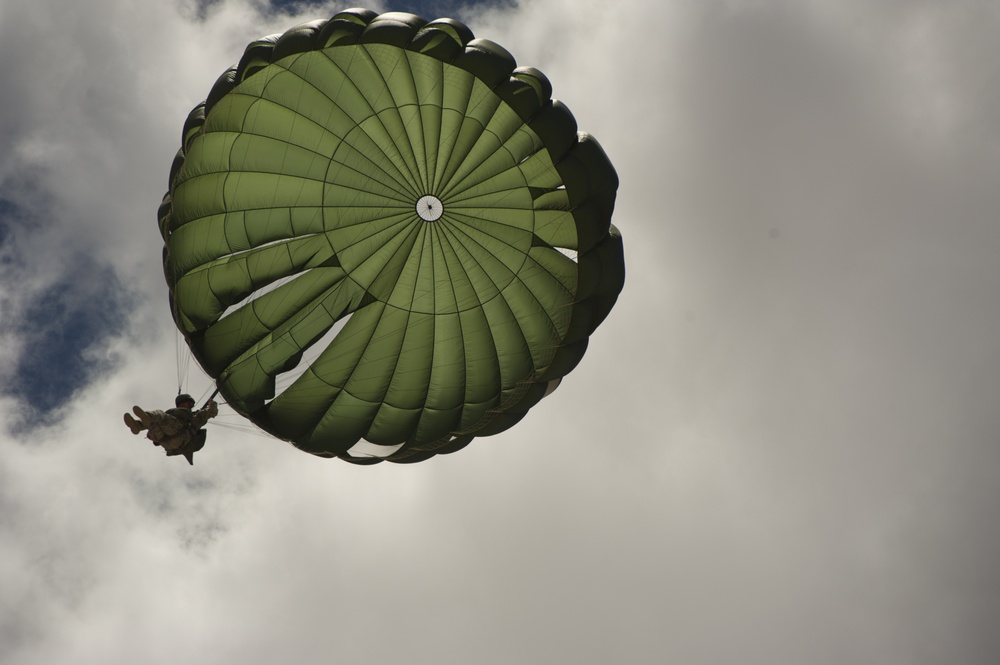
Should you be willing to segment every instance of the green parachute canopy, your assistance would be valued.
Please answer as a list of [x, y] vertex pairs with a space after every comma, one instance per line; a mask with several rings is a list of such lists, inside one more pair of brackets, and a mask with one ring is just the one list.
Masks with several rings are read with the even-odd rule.
[[[595, 138], [579, 131], [569, 109], [551, 98], [551, 84], [539, 70], [519, 66], [502, 46], [477, 38], [459, 21], [354, 9], [250, 43], [238, 65], [225, 72], [187, 121], [159, 216], [173, 317], [192, 352], [231, 407], [264, 430], [308, 452], [358, 463], [418, 461], [462, 448], [475, 437], [493, 435], [514, 425], [581, 360], [592, 332], [608, 314], [625, 282], [621, 234], [610, 224], [618, 183], [616, 172]], [[380, 447], [378, 456], [350, 452], [361, 439]]]

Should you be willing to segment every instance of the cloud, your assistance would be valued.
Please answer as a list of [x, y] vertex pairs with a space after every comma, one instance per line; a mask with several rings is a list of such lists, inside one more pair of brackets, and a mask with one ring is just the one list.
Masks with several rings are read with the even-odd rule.
[[[0, 327], [4, 350], [0, 371], [4, 386], [0, 392], [22, 402], [21, 416], [12, 423], [15, 427], [26, 426], [35, 419], [48, 417], [97, 374], [112, 367], [101, 349], [104, 339], [122, 334], [127, 327], [123, 311], [133, 298], [111, 266], [100, 264], [83, 252], [49, 252], [40, 247], [54, 227], [45, 204], [34, 204], [31, 210], [6, 200], [0, 207], [0, 276], [5, 286], [0, 296], [4, 317]], [[26, 191], [39, 193], [43, 189], [24, 177], [19, 177], [18, 195], [27, 201]]]
[[[96, 268], [82, 257], [68, 268], [66, 276], [37, 294], [32, 294], [32, 300], [20, 314], [17, 333], [26, 341], [17, 365], [4, 392], [27, 402], [31, 412], [45, 414], [63, 405], [80, 388], [87, 385], [93, 378], [113, 368], [113, 360], [96, 347], [106, 339], [120, 334], [126, 323], [125, 310], [134, 298], [109, 267]], [[74, 276], [85, 274], [90, 278], [84, 282]]]
[[[193, 468], [128, 433], [119, 418], [133, 402], [155, 406], [173, 397], [176, 366], [154, 219], [184, 118], [250, 40], [315, 16], [265, 15], [261, 4], [225, 0], [197, 13], [197, 5], [96, 0], [88, 3], [0, 3], [4, 115], [0, 135], [0, 296], [3, 375], [43, 379], [52, 369], [36, 349], [51, 347], [85, 390], [51, 394], [59, 417], [4, 438], [0, 479], [0, 660], [13, 663], [271, 662], [275, 659], [439, 662], [994, 663], [1000, 650], [990, 618], [997, 616], [996, 443], [1000, 389], [997, 192], [996, 10], [987, 3], [623, 3], [551, 0], [460, 7], [471, 28], [547, 74], [584, 129], [599, 137], [622, 178], [615, 219], [624, 234], [629, 273], [625, 291], [577, 370], [515, 429], [423, 465], [359, 468], [309, 457], [279, 442], [216, 426]], [[22, 413], [16, 399], [0, 399], [5, 424]], [[209, 388], [194, 368], [186, 390]], [[109, 300], [100, 315], [84, 303]]]

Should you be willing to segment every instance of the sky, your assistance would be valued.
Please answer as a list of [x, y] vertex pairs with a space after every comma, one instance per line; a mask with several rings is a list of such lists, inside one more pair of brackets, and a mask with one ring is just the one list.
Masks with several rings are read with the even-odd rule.
[[998, 524], [1000, 449], [1000, 59], [1000, 6], [993, 2], [829, 1], [534, 0], [371, 3], [370, 8], [455, 17], [546, 74], [583, 129], [599, 138], [621, 177], [614, 222], [625, 238], [626, 288], [577, 369], [514, 429], [420, 464], [361, 467], [313, 457], [277, 440], [214, 424], [193, 468], [130, 435], [120, 417], [132, 404], [169, 404], [181, 379], [192, 394], [210, 393], [210, 380], [178, 358], [162, 272], [156, 215], [185, 117], [251, 40], [348, 7], [338, 2], [59, 0], [0, 0], [0, 444], [0, 662], [10, 665], [239, 662], [580, 663], [990, 665], [1000, 661], [1000, 528]]

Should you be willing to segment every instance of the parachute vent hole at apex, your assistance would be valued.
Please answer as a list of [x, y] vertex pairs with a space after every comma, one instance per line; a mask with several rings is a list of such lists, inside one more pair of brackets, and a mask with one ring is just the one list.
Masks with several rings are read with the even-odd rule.
[[418, 200], [416, 204], [416, 210], [420, 218], [428, 222], [436, 221], [443, 215], [444, 209], [442, 202], [436, 197], [432, 195], [425, 195]]

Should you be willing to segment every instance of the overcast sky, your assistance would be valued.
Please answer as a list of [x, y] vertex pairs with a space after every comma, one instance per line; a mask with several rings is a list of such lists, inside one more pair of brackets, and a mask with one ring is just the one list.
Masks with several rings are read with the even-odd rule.
[[[186, 115], [250, 40], [350, 6], [336, 1], [276, 11], [261, 1], [0, 0], [0, 423], [0, 662], [12, 665], [174, 663], [353, 663], [795, 665], [993, 665], [1000, 661], [1000, 485], [1000, 57], [1000, 4], [992, 2], [525, 0], [494, 5], [428, 1], [369, 6], [456, 17], [546, 74], [583, 129], [598, 137], [622, 177], [614, 222], [624, 234], [628, 275], [625, 290], [577, 370], [515, 429], [421, 464], [360, 467], [313, 457], [272, 439], [214, 425], [194, 468], [132, 436], [120, 420], [131, 404], [168, 405], [179, 381], [155, 216]], [[211, 383], [193, 366], [184, 389], [205, 395]]]

